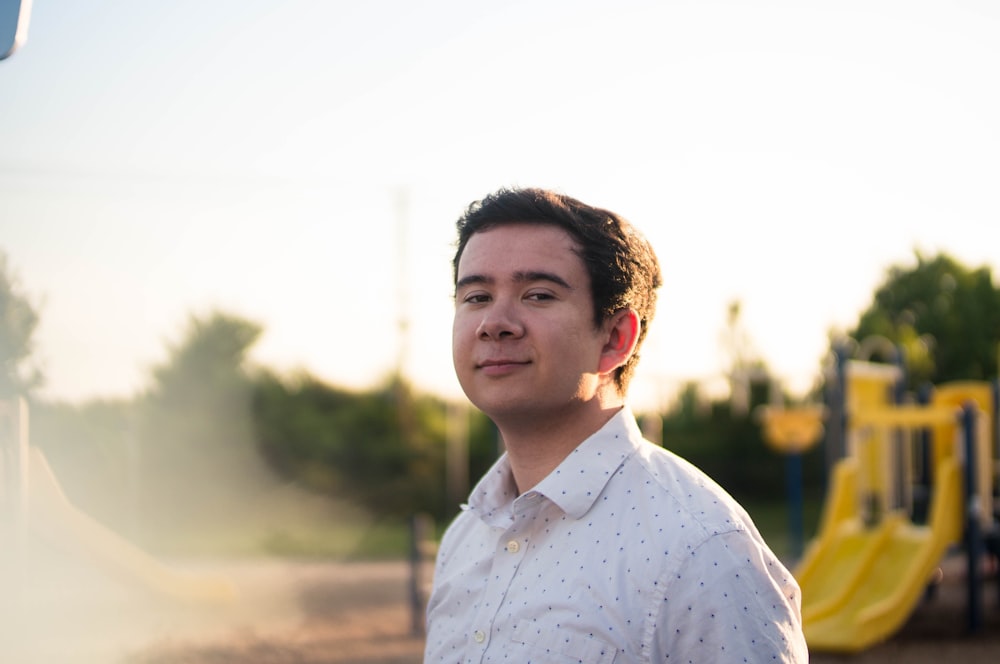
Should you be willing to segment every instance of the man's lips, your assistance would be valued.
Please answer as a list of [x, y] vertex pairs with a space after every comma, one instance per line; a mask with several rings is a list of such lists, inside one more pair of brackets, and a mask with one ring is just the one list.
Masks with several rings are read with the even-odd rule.
[[477, 368], [487, 375], [501, 375], [515, 370], [520, 367], [530, 364], [531, 362], [504, 358], [499, 359], [490, 359], [481, 361], [477, 364]]

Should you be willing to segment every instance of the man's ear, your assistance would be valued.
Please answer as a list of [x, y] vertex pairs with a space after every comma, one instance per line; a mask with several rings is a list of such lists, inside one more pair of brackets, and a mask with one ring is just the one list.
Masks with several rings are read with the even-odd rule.
[[627, 362], [634, 352], [637, 346], [641, 325], [638, 314], [631, 308], [618, 311], [605, 323], [608, 336], [600, 357], [599, 370], [601, 374], [610, 373]]

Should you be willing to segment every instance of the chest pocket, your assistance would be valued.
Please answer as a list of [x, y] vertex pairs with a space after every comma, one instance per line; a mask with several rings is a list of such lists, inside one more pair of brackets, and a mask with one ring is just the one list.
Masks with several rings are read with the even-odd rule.
[[536, 623], [526, 620], [522, 620], [518, 622], [513, 641], [523, 645], [527, 664], [613, 664], [617, 654], [617, 648], [599, 638], [575, 633], [568, 630], [538, 628]]

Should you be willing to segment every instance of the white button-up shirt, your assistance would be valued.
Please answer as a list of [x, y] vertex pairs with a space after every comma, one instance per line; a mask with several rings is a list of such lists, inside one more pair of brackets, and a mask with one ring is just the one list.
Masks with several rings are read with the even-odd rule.
[[808, 662], [808, 655], [801, 628], [799, 587], [790, 573], [767, 547], [746, 512], [710, 478], [676, 455], [643, 439], [631, 411], [625, 408], [583, 443], [535, 488], [518, 496], [507, 458], [503, 455], [479, 483], [441, 541], [429, 606], [425, 663], [572, 663], [599, 664], [643, 662]]

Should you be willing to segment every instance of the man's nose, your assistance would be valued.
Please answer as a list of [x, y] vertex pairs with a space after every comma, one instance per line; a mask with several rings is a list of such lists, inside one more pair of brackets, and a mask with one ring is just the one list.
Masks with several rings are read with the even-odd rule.
[[524, 332], [524, 328], [516, 308], [513, 304], [496, 299], [483, 313], [483, 317], [477, 329], [477, 336], [484, 340], [499, 340], [503, 338], [516, 338], [522, 336]]

